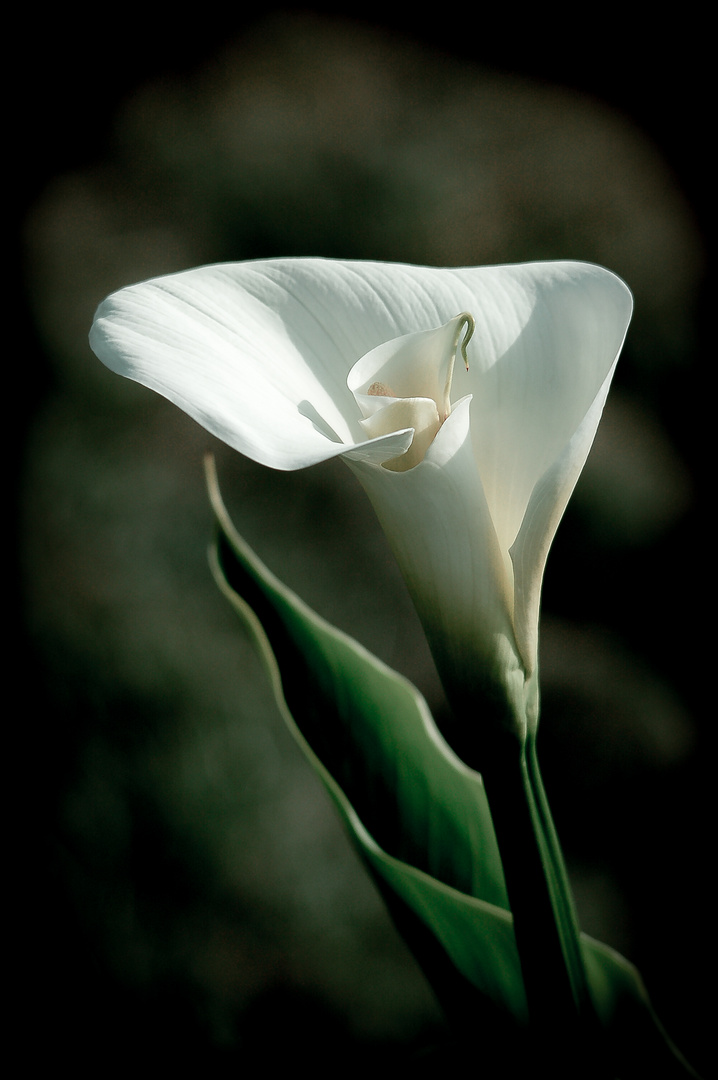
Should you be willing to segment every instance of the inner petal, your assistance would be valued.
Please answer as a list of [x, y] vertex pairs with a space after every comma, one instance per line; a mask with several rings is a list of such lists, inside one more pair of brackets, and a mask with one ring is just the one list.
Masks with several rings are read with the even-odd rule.
[[456, 353], [460, 343], [467, 369], [466, 347], [475, 327], [473, 317], [464, 312], [440, 327], [403, 336], [384, 343], [360, 358], [349, 373], [347, 384], [362, 412], [362, 426], [371, 438], [403, 429], [414, 428], [414, 436], [410, 448], [403, 456], [384, 463], [388, 469], [403, 471], [419, 463], [451, 410], [451, 385]]
[[406, 453], [384, 462], [384, 467], [394, 471], [405, 471], [420, 463], [442, 424], [435, 401], [428, 398], [393, 398], [360, 422], [370, 439], [399, 430], [413, 428], [414, 432], [412, 443]]

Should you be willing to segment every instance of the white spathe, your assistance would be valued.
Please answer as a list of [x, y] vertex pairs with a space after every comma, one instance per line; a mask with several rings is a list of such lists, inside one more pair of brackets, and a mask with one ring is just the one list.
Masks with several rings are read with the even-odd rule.
[[224, 442], [259, 462], [277, 469], [298, 469], [342, 454], [365, 488], [384, 527], [419, 612], [449, 698], [463, 708], [474, 689], [506, 700], [517, 729], [535, 723], [539, 601], [548, 548], [593, 441], [631, 314], [632, 298], [624, 282], [600, 266], [568, 262], [457, 269], [317, 259], [277, 259], [203, 267], [123, 289], [100, 304], [90, 336], [92, 349], [108, 367], [163, 394]]

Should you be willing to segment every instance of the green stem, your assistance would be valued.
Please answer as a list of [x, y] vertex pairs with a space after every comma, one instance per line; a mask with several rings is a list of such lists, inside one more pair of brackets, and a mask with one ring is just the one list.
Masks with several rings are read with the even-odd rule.
[[535, 736], [528, 740], [526, 753], [527, 773], [536, 806], [541, 834], [547, 863], [549, 867], [554, 909], [561, 939], [564, 957], [570, 976], [574, 997], [581, 1015], [585, 1017], [593, 1015], [593, 1003], [590, 995], [580, 940], [580, 930], [574, 902], [562, 852], [546, 795], [537, 758]]
[[521, 746], [510, 735], [500, 739], [484, 757], [482, 769], [504, 869], [529, 1008], [531, 1026], [538, 1056], [546, 1061], [553, 1077], [610, 1076], [595, 1060], [600, 1041], [592, 1037], [594, 1018], [581, 949], [579, 930], [564, 863], [542, 782], [533, 739]]

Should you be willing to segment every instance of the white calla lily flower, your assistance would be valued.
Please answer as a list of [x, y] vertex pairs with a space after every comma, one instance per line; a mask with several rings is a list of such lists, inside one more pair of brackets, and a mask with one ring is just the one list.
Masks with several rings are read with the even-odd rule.
[[477, 691], [494, 699], [509, 725], [524, 735], [537, 718], [536, 677], [540, 588], [549, 547], [593, 440], [631, 314], [632, 298], [624, 282], [599, 266], [568, 262], [457, 269], [307, 258], [270, 260], [203, 267], [125, 288], [100, 304], [90, 336], [92, 349], [108, 367], [163, 394], [220, 439], [260, 463], [282, 470], [298, 469], [341, 455], [359, 478], [379, 516], [419, 612], [449, 700], [462, 710]]

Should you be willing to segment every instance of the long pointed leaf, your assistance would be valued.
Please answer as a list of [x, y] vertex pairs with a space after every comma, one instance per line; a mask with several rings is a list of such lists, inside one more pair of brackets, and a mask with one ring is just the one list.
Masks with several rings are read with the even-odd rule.
[[435, 968], [437, 941], [449, 965], [471, 986], [522, 1023], [527, 1019], [524, 991], [498, 851], [481, 778], [454, 755], [437, 730], [424, 699], [412, 685], [347, 636], [321, 619], [267, 570], [232, 527], [215, 482], [211, 481], [212, 504], [220, 527], [217, 543], [211, 550], [211, 565], [218, 585], [251, 631], [269, 674], [284, 719], [334, 801], [358, 849], [397, 918], [414, 924], [408, 935], [416, 942], [418, 925], [429, 930], [429, 939], [420, 934], [431, 957], [419, 957], [419, 962]]

